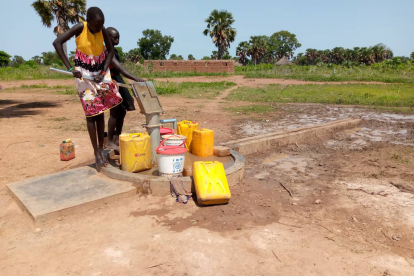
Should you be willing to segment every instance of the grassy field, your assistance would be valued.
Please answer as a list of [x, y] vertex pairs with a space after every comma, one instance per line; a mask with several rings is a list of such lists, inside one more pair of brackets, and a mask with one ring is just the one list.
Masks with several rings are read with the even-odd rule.
[[163, 82], [155, 81], [154, 83], [156, 90], [159, 95], [178, 95], [183, 96], [187, 98], [201, 98], [212, 99], [219, 95], [221, 91], [236, 85], [236, 84], [232, 82], [228, 82], [224, 81], [220, 82], [205, 83], [201, 82], [187, 82], [179, 83], [167, 82]]
[[400, 68], [391, 68], [376, 66], [357, 66], [349, 68], [342, 66], [297, 66], [293, 65], [291, 66], [276, 66], [269, 68], [269, 66], [259, 66], [253, 67], [249, 66], [236, 68], [236, 74], [241, 74], [251, 78], [272, 78], [293, 79], [309, 81], [331, 81], [335, 82], [346, 81], [361, 81], [395, 83], [414, 83], [414, 68], [407, 66]]
[[[154, 81], [155, 88], [158, 94], [167, 96], [178, 95], [188, 98], [199, 98], [212, 99], [219, 95], [220, 92], [235, 85], [235, 83], [223, 81], [224, 82], [214, 82], [210, 83], [196, 82], [185, 82], [181, 83], [165, 82]], [[30, 91], [46, 89], [50, 90], [54, 90], [55, 93], [66, 95], [75, 95], [77, 94], [75, 86], [65, 86], [61, 85], [49, 86], [45, 84], [41, 84], [39, 85], [22, 85], [18, 87], [3, 89], [4, 92], [10, 91], [23, 90], [30, 90]]]
[[[151, 70], [145, 69], [142, 65], [124, 64], [125, 68], [133, 74], [139, 77], [146, 78], [168, 78], [198, 76], [216, 76], [243, 75], [250, 78], [273, 78], [294, 79], [312, 81], [374, 81], [392, 83], [414, 83], [414, 65], [406, 65], [399, 67], [392, 68], [379, 65], [365, 66], [356, 66], [349, 68], [345, 66], [330, 65], [316, 66], [274, 66], [266, 64], [256, 66], [236, 67], [236, 71], [234, 74], [222, 73], [177, 72], [152, 72]], [[26, 66], [21, 66], [20, 68], [6, 67], [0, 69], [0, 81], [40, 79], [67, 79], [72, 77], [49, 71], [49, 66], [38, 66], [34, 68]], [[54, 66], [61, 69], [65, 69], [58, 66]]]
[[293, 102], [316, 103], [341, 104], [375, 106], [396, 107], [405, 107], [414, 108], [414, 86], [407, 84], [374, 85], [362, 84], [331, 85], [324, 85], [270, 85], [260, 88], [256, 88], [242, 87], [232, 91], [228, 99], [235, 101], [264, 102]]

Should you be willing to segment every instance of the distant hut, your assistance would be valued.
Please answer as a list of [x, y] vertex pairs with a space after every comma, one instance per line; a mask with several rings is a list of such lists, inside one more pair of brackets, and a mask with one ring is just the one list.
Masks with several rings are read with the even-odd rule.
[[278, 61], [277, 61], [275, 65], [279, 66], [282, 65], [291, 65], [291, 63], [285, 56], [283, 57]]

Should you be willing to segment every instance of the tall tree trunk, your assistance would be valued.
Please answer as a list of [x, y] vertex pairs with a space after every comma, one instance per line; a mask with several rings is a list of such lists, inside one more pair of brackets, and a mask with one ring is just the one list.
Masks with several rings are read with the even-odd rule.
[[218, 60], [221, 60], [223, 55], [224, 51], [222, 43], [220, 43], [218, 49]]

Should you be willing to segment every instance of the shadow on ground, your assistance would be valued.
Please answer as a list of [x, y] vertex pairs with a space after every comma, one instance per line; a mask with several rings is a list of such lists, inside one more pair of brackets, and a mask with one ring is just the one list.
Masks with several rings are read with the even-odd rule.
[[[44, 101], [40, 101], [38, 102], [22, 103], [15, 105], [6, 107], [2, 109], [0, 109], [0, 118], [12, 118], [30, 116], [40, 114], [42, 111], [39, 109], [45, 108], [49, 108], [58, 107], [58, 104]], [[5, 105], [15, 104], [19, 102], [17, 102], [10, 100], [1, 100], [0, 102], [0, 106]]]

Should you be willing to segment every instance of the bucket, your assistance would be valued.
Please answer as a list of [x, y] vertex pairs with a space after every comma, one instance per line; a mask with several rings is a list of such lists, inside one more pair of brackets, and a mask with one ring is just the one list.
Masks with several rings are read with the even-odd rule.
[[187, 150], [183, 145], [185, 144], [185, 140], [179, 140], [182, 142], [178, 145], [164, 145], [175, 136], [170, 136], [163, 140], [160, 144], [156, 150], [158, 162], [158, 168], [160, 175], [165, 175], [180, 174], [183, 172], [185, 157]]
[[180, 146], [185, 147], [185, 144], [187, 137], [183, 135], [163, 135], [162, 138], [162, 140], [168, 139], [167, 140], [165, 143], [166, 146]]

